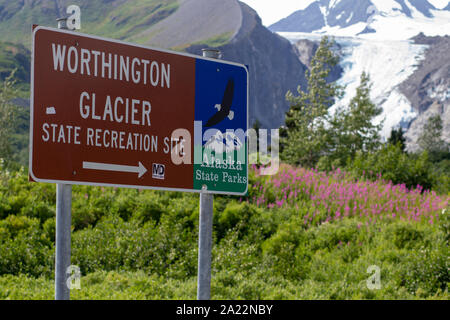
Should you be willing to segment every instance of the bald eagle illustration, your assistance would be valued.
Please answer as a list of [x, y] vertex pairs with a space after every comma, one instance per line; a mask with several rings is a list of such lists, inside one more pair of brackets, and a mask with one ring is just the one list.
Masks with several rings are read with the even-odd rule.
[[231, 105], [233, 100], [234, 92], [234, 81], [231, 77], [227, 83], [221, 104], [217, 104], [213, 107], [218, 110], [206, 123], [205, 127], [211, 127], [219, 123], [227, 117], [231, 120], [234, 118], [234, 113], [231, 109]]

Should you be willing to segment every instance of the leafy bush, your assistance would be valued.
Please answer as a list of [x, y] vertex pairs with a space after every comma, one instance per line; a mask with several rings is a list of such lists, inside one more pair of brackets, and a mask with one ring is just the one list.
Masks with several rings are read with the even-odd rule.
[[21, 232], [27, 233], [31, 231], [36, 228], [39, 228], [39, 222], [35, 219], [31, 219], [27, 217], [19, 217], [21, 216], [10, 215], [5, 219], [0, 222], [0, 229], [3, 230], [3, 234], [2, 239], [6, 240], [10, 238], [14, 238]]
[[4, 220], [0, 221], [0, 275], [5, 274], [26, 274], [35, 276], [44, 275], [49, 276], [52, 268], [52, 250], [51, 241], [43, 235], [38, 220], [25, 217], [19, 217], [11, 215]]
[[354, 173], [356, 177], [364, 177], [375, 180], [381, 175], [385, 180], [390, 181], [394, 184], [404, 184], [409, 188], [414, 188], [419, 185], [425, 189], [431, 189], [437, 182], [432, 170], [432, 165], [428, 158], [428, 154], [424, 152], [417, 156], [407, 154], [402, 151], [400, 145], [392, 145], [388, 144], [376, 152], [367, 154], [358, 153], [352, 163], [348, 166], [348, 170]]
[[444, 292], [448, 290], [448, 285], [450, 282], [450, 257], [449, 250], [447, 245], [440, 245], [435, 248], [422, 248], [417, 252], [412, 252], [410, 258], [406, 261], [405, 272], [403, 276], [403, 281], [404, 285], [412, 294], [416, 294], [420, 297], [425, 297], [433, 295], [439, 292]]
[[[120, 217], [115, 216], [102, 219], [95, 228], [87, 228], [78, 232], [73, 235], [72, 255], [74, 263], [78, 265], [83, 273], [88, 273], [103, 270], [107, 271], [118, 270], [143, 270], [151, 273], [164, 274], [170, 273], [183, 274], [189, 274], [195, 271], [192, 251], [195, 247], [190, 235], [183, 230], [182, 224], [164, 219], [156, 228], [154, 222], [149, 222], [140, 227], [137, 221], [132, 220], [125, 222]], [[192, 256], [188, 264], [185, 260], [186, 254]]]
[[400, 222], [387, 228], [386, 234], [389, 239], [400, 249], [406, 248], [408, 249], [412, 249], [423, 243], [424, 237], [424, 231], [420, 230], [419, 226], [404, 222]]
[[246, 234], [251, 225], [250, 219], [255, 215], [258, 214], [257, 208], [251, 205], [246, 202], [239, 203], [232, 201], [228, 203], [228, 204], [223, 211], [216, 211], [215, 226], [217, 233], [218, 240], [222, 239], [227, 233], [238, 226], [240, 236]]

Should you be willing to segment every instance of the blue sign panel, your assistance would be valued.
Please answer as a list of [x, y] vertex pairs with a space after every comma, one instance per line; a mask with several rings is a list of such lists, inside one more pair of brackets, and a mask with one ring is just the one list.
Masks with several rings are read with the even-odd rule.
[[235, 194], [246, 194], [248, 182], [247, 161], [247, 152], [248, 102], [248, 71], [244, 66], [217, 62], [209, 60], [196, 59], [195, 96], [195, 112], [194, 177], [194, 189], [199, 190], [206, 187], [206, 191]]

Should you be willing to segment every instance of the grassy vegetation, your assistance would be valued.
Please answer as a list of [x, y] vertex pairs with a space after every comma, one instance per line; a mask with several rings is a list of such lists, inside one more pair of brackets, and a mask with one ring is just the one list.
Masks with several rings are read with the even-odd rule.
[[206, 45], [210, 47], [219, 47], [224, 45], [229, 42], [233, 34], [232, 32], [226, 32], [221, 34], [205, 40], [200, 41], [193, 44], [202, 44]]
[[16, 114], [16, 118], [14, 124], [14, 132], [10, 137], [12, 153], [11, 159], [14, 161], [10, 162], [12, 167], [18, 168], [23, 165], [28, 166], [29, 154], [28, 155], [29, 137], [29, 126], [30, 116], [29, 109], [24, 107], [16, 106], [15, 109]]
[[[118, 39], [134, 41], [135, 36], [143, 42], [147, 40], [138, 34], [145, 29], [163, 19], [175, 11], [179, 5], [176, 0], [140, 0], [111, 2], [110, 0], [75, 0], [59, 2], [62, 12], [68, 5], [75, 4], [81, 7], [82, 21], [81, 28], [84, 33], [94, 34]], [[0, 30], [2, 30], [2, 40], [21, 44], [31, 48], [31, 24], [56, 27], [56, 20], [59, 14], [54, 0], [43, 0], [38, 3], [28, 2], [23, 3], [16, 1], [0, 0], [0, 6], [2, 13], [0, 20]]]
[[[284, 166], [276, 176], [259, 177], [255, 168], [251, 172], [249, 198], [215, 197], [214, 206], [212, 297], [217, 299], [448, 299], [449, 267], [448, 241], [449, 237], [448, 196], [408, 188], [381, 181], [356, 181], [348, 174], [338, 171], [329, 174]], [[74, 186], [72, 212], [72, 263], [79, 266], [82, 274], [81, 289], [72, 291], [73, 299], [194, 299], [196, 292], [198, 217], [198, 195], [193, 194], [79, 186]], [[0, 299], [52, 299], [53, 293], [55, 206], [55, 185], [28, 183], [26, 170], [12, 172], [2, 168], [0, 175]], [[379, 266], [381, 271], [381, 289], [368, 290], [367, 280], [371, 274], [366, 271], [370, 265]]]
[[171, 50], [178, 51], [183, 51], [190, 47], [192, 45], [203, 45], [207, 47], [213, 48], [222, 46], [229, 42], [232, 36], [232, 32], [226, 32], [208, 39], [206, 39], [193, 43], [188, 43], [180, 45], [170, 48]]
[[0, 42], [0, 83], [6, 79], [10, 74], [12, 70], [16, 69], [15, 78], [19, 83], [29, 83], [30, 77], [30, 70], [31, 66], [30, 61], [30, 51], [23, 46], [24, 45], [10, 43], [10, 42]]
[[[29, 93], [30, 62], [29, 51], [20, 45], [15, 45], [8, 43], [0, 42], [0, 96], [4, 96], [5, 82], [13, 71], [15, 84], [12, 85], [11, 92], [7, 93], [4, 99], [11, 105], [13, 116], [8, 115], [6, 119], [6, 124], [11, 126], [11, 132], [7, 138], [10, 143], [11, 154], [6, 155], [2, 154], [1, 156], [8, 156], [9, 159], [21, 165], [28, 165], [28, 151], [30, 112], [28, 105]], [[7, 108], [2, 111], [3, 113], [8, 108], [2, 104], [2, 108]], [[1, 124], [0, 127], [4, 128], [5, 124]]]

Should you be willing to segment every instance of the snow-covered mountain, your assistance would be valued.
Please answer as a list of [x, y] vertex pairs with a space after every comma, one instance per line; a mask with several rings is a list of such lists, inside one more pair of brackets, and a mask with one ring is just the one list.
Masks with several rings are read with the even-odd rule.
[[237, 135], [232, 132], [226, 131], [228, 132], [222, 133], [221, 131], [217, 131], [217, 133], [210, 138], [204, 145], [205, 148], [213, 150], [216, 154], [220, 154], [224, 152], [230, 152], [236, 150], [240, 150], [243, 145], [242, 141]]
[[312, 3], [305, 9], [297, 11], [285, 18], [270, 26], [269, 29], [276, 32], [301, 32], [325, 34], [340, 36], [357, 36], [369, 39], [394, 40], [406, 40], [421, 32], [429, 36], [444, 35], [450, 33], [450, 3], [444, 8], [438, 9], [429, 1], [423, 0], [318, 0]]
[[[450, 34], [450, 3], [441, 9], [434, 7], [429, 0], [317, 0], [303, 10], [298, 11], [269, 27], [291, 41], [299, 49], [301, 61], [305, 43], [302, 38], [318, 42], [324, 34], [334, 36], [338, 46], [341, 59], [340, 65], [343, 70], [338, 82], [346, 87], [344, 98], [333, 107], [348, 105], [351, 98], [355, 95], [361, 73], [365, 70], [370, 76], [373, 84], [371, 92], [371, 99], [383, 108], [383, 113], [376, 121], [384, 120], [382, 136], [387, 139], [392, 127], [400, 126], [409, 130], [412, 124], [426, 122], [418, 119], [427, 115], [427, 110], [437, 103], [433, 108], [440, 111], [444, 121], [444, 137], [450, 137], [450, 119], [445, 118], [450, 107], [450, 96], [433, 99], [429, 94], [418, 94], [413, 91], [433, 92], [442, 89], [432, 87], [436, 84], [441, 86], [450, 83], [450, 68], [444, 67], [450, 65], [450, 55], [441, 49], [438, 54], [432, 52], [439, 52], [426, 41], [415, 41], [410, 39], [421, 32], [427, 36], [438, 36], [435, 41], [446, 40], [445, 35]], [[433, 81], [428, 81], [426, 87], [421, 79], [426, 80], [426, 75], [417, 78], [416, 73], [423, 73], [421, 66], [428, 65], [426, 59], [434, 59], [434, 67], [425, 69], [433, 73]], [[408, 142], [413, 146], [422, 129], [413, 126], [408, 135]], [[414, 85], [404, 86], [408, 79], [418, 78]], [[448, 91], [448, 85], [443, 91]], [[434, 72], [439, 67], [440, 71]]]

